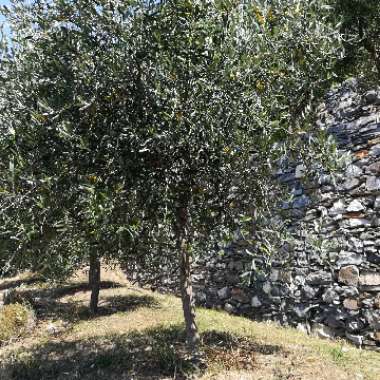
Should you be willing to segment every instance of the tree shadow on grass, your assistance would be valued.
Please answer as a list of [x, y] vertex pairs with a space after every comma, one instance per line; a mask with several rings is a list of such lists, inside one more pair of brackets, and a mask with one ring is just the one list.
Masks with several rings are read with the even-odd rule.
[[[119, 312], [129, 312], [141, 307], [158, 307], [159, 305], [153, 297], [146, 295], [132, 295], [101, 297], [99, 304], [99, 309], [96, 315], [91, 315], [87, 302], [83, 300], [69, 299], [62, 299], [67, 296], [72, 296], [79, 292], [85, 292], [90, 290], [87, 283], [79, 283], [59, 287], [35, 289], [23, 289], [12, 295], [12, 303], [19, 302], [21, 303], [26, 302], [32, 306], [39, 320], [61, 319], [70, 322], [75, 322], [81, 320], [86, 320], [109, 315]], [[121, 284], [110, 282], [101, 282], [101, 289], [120, 288]]]
[[118, 313], [132, 312], [140, 308], [157, 308], [161, 306], [152, 296], [146, 295], [132, 295], [122, 295], [106, 297], [102, 297], [99, 303], [98, 311], [95, 315], [91, 314], [90, 310], [87, 304], [84, 305], [82, 302], [74, 301], [62, 303], [63, 302], [56, 302], [57, 310], [61, 316], [73, 322], [81, 320], [90, 320]]
[[[163, 326], [145, 330], [141, 332], [136, 331], [123, 335], [102, 337], [84, 341], [51, 342], [34, 348], [10, 359], [5, 359], [0, 365], [0, 379], [15, 380], [59, 380], [70, 379], [93, 380], [152, 379], [185, 379], [193, 375], [196, 370], [189, 359], [186, 349], [183, 326], [177, 325], [168, 328]], [[254, 367], [256, 353], [277, 354], [281, 349], [277, 346], [270, 346], [260, 345], [251, 340], [222, 332], [209, 331], [202, 335], [203, 344], [207, 365], [214, 364], [221, 365], [225, 368], [248, 368], [240, 364], [250, 362], [250, 369]]]
[[38, 318], [43, 320], [59, 318], [73, 323], [83, 320], [89, 320], [110, 315], [121, 312], [131, 312], [143, 307], [147, 307], [151, 308], [159, 306], [158, 302], [152, 297], [147, 295], [127, 295], [123, 296], [102, 297], [99, 303], [98, 311], [96, 315], [91, 314], [89, 307], [87, 302], [73, 300], [63, 301], [59, 299], [54, 299], [47, 303], [36, 309]]
[[12, 289], [19, 287], [23, 285], [30, 285], [37, 284], [42, 282], [46, 282], [44, 278], [39, 276], [34, 276], [29, 278], [16, 280], [9, 280], [3, 279], [4, 282], [0, 284], [0, 291], [2, 291]]
[[[61, 298], [65, 296], [73, 295], [79, 292], [90, 291], [90, 287], [88, 282], [81, 282], [83, 283], [65, 284], [55, 287], [49, 287], [29, 289], [22, 290], [21, 292], [31, 298], [47, 298], [56, 299]], [[109, 281], [102, 281], [100, 284], [100, 288], [103, 289], [119, 288], [124, 286], [118, 283]]]
[[[2, 290], [7, 290], [10, 292], [8, 296], [12, 299], [12, 302], [21, 302], [26, 301], [33, 304], [34, 303], [38, 304], [39, 301], [44, 299], [53, 300], [68, 296], [73, 295], [79, 292], [89, 291], [90, 289], [88, 282], [69, 284], [63, 284], [59, 286], [49, 286], [49, 283], [40, 279], [35, 278], [24, 281], [19, 280], [15, 281], [10, 284], [4, 284]], [[107, 281], [103, 281], [99, 284], [101, 289], [119, 288], [124, 286], [118, 283]], [[42, 281], [45, 285], [41, 287], [18, 288], [22, 285], [34, 285], [41, 284]]]
[[100, 303], [97, 315], [93, 316], [89, 315], [89, 318], [95, 318], [101, 316], [105, 316], [120, 312], [131, 312], [143, 307], [148, 308], [157, 308], [161, 305], [151, 296], [147, 295], [122, 295], [103, 298]]

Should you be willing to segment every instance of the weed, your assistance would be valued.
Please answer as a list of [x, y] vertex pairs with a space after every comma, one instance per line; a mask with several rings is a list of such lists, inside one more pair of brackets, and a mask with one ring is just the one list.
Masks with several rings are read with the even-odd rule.
[[343, 344], [342, 344], [338, 347], [333, 347], [330, 352], [331, 354], [331, 356], [334, 362], [340, 362], [344, 361], [345, 358], [343, 350]]

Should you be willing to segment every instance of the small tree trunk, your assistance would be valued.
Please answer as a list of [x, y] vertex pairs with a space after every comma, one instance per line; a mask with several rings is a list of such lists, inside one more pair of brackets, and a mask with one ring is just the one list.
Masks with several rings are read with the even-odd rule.
[[180, 287], [186, 330], [186, 339], [189, 350], [194, 358], [199, 357], [199, 349], [200, 339], [195, 319], [195, 310], [191, 277], [191, 260], [188, 248], [188, 234], [187, 230], [188, 218], [188, 211], [186, 207], [182, 207], [177, 210], [177, 246], [180, 262]]
[[98, 256], [96, 252], [90, 253], [90, 262], [89, 279], [89, 283], [91, 291], [90, 310], [91, 314], [96, 314], [98, 311], [98, 306], [100, 286], [101, 268], [100, 261]]

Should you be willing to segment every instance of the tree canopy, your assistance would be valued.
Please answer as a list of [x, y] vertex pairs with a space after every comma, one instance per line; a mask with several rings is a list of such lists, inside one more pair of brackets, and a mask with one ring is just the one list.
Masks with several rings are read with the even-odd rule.
[[[329, 1], [284, 0], [247, 2], [243, 1], [108, 1], [63, 0], [26, 2], [15, 0], [11, 8], [3, 10], [11, 26], [10, 41], [3, 37], [0, 67], [2, 85], [0, 123], [2, 128], [0, 165], [5, 175], [0, 179], [2, 188], [2, 236], [7, 239], [2, 248], [6, 258], [37, 268], [43, 264], [61, 274], [86, 262], [91, 262], [94, 299], [92, 305], [94, 312], [99, 285], [100, 258], [117, 259], [155, 270], [165, 260], [175, 263], [180, 269], [180, 283], [189, 347], [196, 352], [198, 341], [191, 282], [191, 259], [248, 224], [249, 234], [260, 219], [266, 219], [280, 200], [280, 190], [272, 175], [277, 161], [285, 155], [301, 155], [312, 160], [324, 159], [324, 146], [314, 150], [312, 129], [316, 106], [324, 92], [336, 79], [337, 63], [344, 53], [339, 31], [331, 15], [333, 4]], [[17, 260], [10, 254], [15, 240], [18, 244]]]

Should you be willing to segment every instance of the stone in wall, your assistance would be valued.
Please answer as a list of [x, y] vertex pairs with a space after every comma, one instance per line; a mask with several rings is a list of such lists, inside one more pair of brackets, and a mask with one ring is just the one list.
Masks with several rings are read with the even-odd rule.
[[338, 281], [341, 283], [346, 285], [357, 286], [359, 281], [359, 270], [357, 266], [353, 265], [348, 265], [350, 266], [345, 266], [341, 268], [338, 274]]

